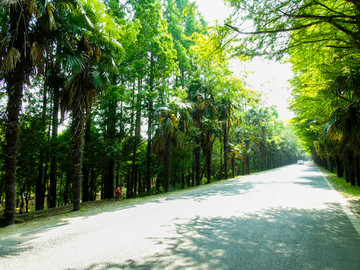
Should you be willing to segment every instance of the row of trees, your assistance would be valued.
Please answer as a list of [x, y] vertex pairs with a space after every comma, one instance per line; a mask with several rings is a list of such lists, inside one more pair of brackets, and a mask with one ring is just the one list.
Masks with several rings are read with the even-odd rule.
[[18, 197], [20, 211], [28, 211], [34, 198], [36, 210], [72, 203], [75, 210], [80, 210], [80, 202], [105, 198], [113, 198], [115, 186], [121, 186], [127, 198], [187, 187], [274, 167], [293, 162], [298, 154], [296, 138], [278, 117], [275, 108], [262, 108], [258, 93], [246, 89], [240, 79], [233, 76], [228, 65], [229, 51], [222, 47], [223, 32], [208, 27], [195, 5], [186, 0], [135, 0], [126, 2], [86, 0], [80, 2], [64, 1], [24, 1], [1, 1], [0, 13], [1, 47], [0, 53], [1, 69], [0, 78], [6, 92], [7, 107], [3, 108], [2, 135], [3, 172], [0, 184], [0, 201], [5, 203], [3, 219], [6, 225], [13, 223]]
[[339, 176], [345, 175], [345, 179], [353, 185], [360, 185], [360, 37], [360, 8], [359, 1], [351, 0], [320, 0], [264, 1], [256, 1], [228, 0], [237, 10], [244, 12], [243, 18], [249, 28], [249, 21], [253, 22], [254, 28], [250, 31], [243, 30], [241, 25], [228, 23], [228, 27], [241, 36], [241, 44], [248, 44], [252, 40], [251, 47], [238, 46], [236, 50], [252, 55], [258, 53], [281, 57], [285, 56], [293, 65], [295, 76], [292, 82], [294, 99], [291, 106], [296, 115], [293, 121], [305, 147], [311, 152], [315, 161], [332, 171], [336, 168]]

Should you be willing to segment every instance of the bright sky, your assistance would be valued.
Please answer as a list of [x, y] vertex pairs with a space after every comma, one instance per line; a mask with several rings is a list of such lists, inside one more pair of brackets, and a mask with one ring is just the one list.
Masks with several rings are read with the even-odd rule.
[[[290, 83], [287, 81], [292, 78], [293, 74], [290, 67], [290, 64], [284, 64], [277, 62], [271, 62], [264, 59], [257, 58], [249, 62], [243, 63], [239, 61], [233, 61], [232, 65], [235, 74], [242, 78], [243, 78], [245, 73], [248, 72], [246, 79], [247, 88], [256, 90], [264, 94], [263, 100], [270, 106], [276, 104], [280, 119], [285, 120], [290, 119], [295, 115], [287, 109], [288, 105], [287, 101], [291, 98], [290, 89]], [[213, 25], [216, 20], [222, 22], [230, 13], [230, 9], [224, 5], [223, 0], [194, 0], [198, 5], [199, 9], [204, 16], [206, 21]]]

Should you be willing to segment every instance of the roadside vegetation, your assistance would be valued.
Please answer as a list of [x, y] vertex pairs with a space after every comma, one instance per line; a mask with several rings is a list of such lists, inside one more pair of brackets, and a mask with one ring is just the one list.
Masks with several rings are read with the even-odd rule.
[[334, 173], [332, 173], [327, 170], [323, 167], [319, 167], [321, 170], [325, 175], [328, 180], [333, 186], [336, 190], [340, 192], [344, 197], [357, 201], [360, 203], [360, 187], [351, 185], [351, 183], [346, 182], [345, 178], [343, 177], [339, 177]]
[[315, 162], [332, 172], [336, 169], [338, 178], [345, 177], [343, 181], [353, 186], [360, 186], [360, 34], [360, 7], [358, 1], [346, 0], [335, 1], [331, 0], [277, 1], [265, 1], [227, 0], [238, 12], [239, 17], [235, 17], [226, 23], [242, 45], [237, 47], [239, 54], [256, 55], [267, 55], [274, 58], [283, 59], [291, 63], [295, 77], [291, 80], [293, 98], [289, 104], [296, 116], [291, 120], [304, 148], [311, 155]]
[[328, 181], [331, 183], [335, 190], [337, 190], [342, 196], [346, 198], [348, 204], [352, 212], [360, 219], [360, 187], [358, 186], [350, 185], [352, 184], [348, 182], [347, 183], [345, 178], [343, 177], [339, 177], [334, 173], [332, 173], [323, 167], [318, 166], [320, 169], [324, 174]]
[[114, 198], [115, 187], [120, 187], [124, 197], [133, 198], [172, 191], [205, 184], [235, 176], [268, 169], [294, 162], [300, 153], [297, 140], [289, 126], [279, 119], [275, 108], [263, 106], [260, 93], [246, 88], [241, 78], [235, 76], [230, 68], [229, 60], [234, 56], [229, 45], [232, 39], [222, 27], [209, 27], [194, 3], [187, 0], [166, 0], [104, 1], [94, 0], [72, 1], [1, 1], [0, 6], [0, 85], [2, 89], [0, 132], [1, 147], [0, 208], [4, 225], [15, 223], [15, 214], [71, 205], [73, 210], [78, 211], [84, 202]]

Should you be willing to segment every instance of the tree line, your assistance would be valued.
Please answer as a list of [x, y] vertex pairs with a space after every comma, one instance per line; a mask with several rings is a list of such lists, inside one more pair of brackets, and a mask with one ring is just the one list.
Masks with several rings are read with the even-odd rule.
[[213, 181], [272, 168], [294, 162], [300, 153], [297, 140], [290, 128], [279, 119], [275, 108], [262, 106], [259, 93], [246, 88], [243, 82], [231, 72], [229, 62], [232, 52], [222, 44], [226, 33], [223, 28], [209, 27], [195, 5], [187, 0], [141, 0], [115, 1], [83, 0], [33, 1], [1, 1], [0, 8], [0, 77], [2, 90], [1, 153], [0, 204], [3, 208], [3, 224], [14, 224], [16, 211], [24, 212], [72, 204], [75, 211], [80, 209], [81, 202], [114, 197], [115, 187], [119, 186], [127, 198], [154, 194], [209, 183]]
[[243, 14], [243, 21], [252, 22], [250, 31], [248, 22], [246, 29], [235, 21], [235, 17], [227, 25], [237, 36], [241, 45], [236, 47], [237, 53], [253, 56], [259, 54], [266, 54], [272, 57], [282, 58], [292, 63], [295, 76], [292, 81], [293, 95], [291, 106], [296, 115], [293, 122], [303, 146], [310, 152], [314, 160], [331, 171], [336, 170], [339, 177], [345, 176], [345, 180], [352, 185], [360, 186], [360, 53], [360, 6], [359, 1], [351, 0], [320, 0], [265, 1], [259, 1], [227, 0], [239, 13]]

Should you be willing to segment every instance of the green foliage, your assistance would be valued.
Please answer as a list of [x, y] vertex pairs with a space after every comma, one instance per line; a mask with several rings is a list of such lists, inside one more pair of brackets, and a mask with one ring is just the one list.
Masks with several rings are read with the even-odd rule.
[[[259, 103], [260, 94], [246, 88], [241, 80], [231, 73], [229, 60], [234, 55], [226, 27], [209, 28], [195, 5], [187, 0], [148, 1], [138, 0], [128, 2], [85, 0], [73, 5], [57, 2], [52, 12], [59, 12], [55, 17], [50, 15], [38, 32], [46, 31], [46, 60], [43, 58], [44, 74], [30, 79], [37, 85], [29, 90], [20, 120], [20, 146], [17, 191], [24, 194], [24, 187], [31, 196], [35, 193], [39, 171], [43, 173], [41, 182], [44, 187], [43, 194], [49, 196], [50, 192], [49, 168], [53, 165], [50, 158], [52, 151], [56, 146], [57, 206], [79, 202], [80, 183], [84, 201], [102, 198], [113, 198], [115, 185], [120, 186], [126, 197], [133, 197], [154, 194], [211, 182], [222, 178], [229, 173], [236, 175], [287, 164], [295, 159], [299, 154], [297, 141], [288, 127], [280, 121], [274, 108], [262, 108]], [[71, 112], [72, 129], [67, 121], [62, 122], [66, 129], [54, 140], [52, 130], [57, 128], [53, 120], [57, 117], [55, 109], [57, 100], [55, 92], [60, 91], [62, 110]], [[1, 34], [8, 20], [6, 16], [0, 19]], [[76, 151], [78, 159], [75, 167], [73, 157]], [[0, 53], [1, 65], [5, 58]], [[45, 90], [48, 95], [42, 100]], [[6, 13], [2, 6], [0, 13]]]
[[346, 197], [349, 198], [358, 202], [360, 201], [360, 187], [358, 186], [351, 186], [351, 184], [346, 182], [344, 178], [342, 177], [337, 177], [335, 173], [331, 173], [323, 168], [319, 167], [325, 175], [326, 177], [336, 190]]

